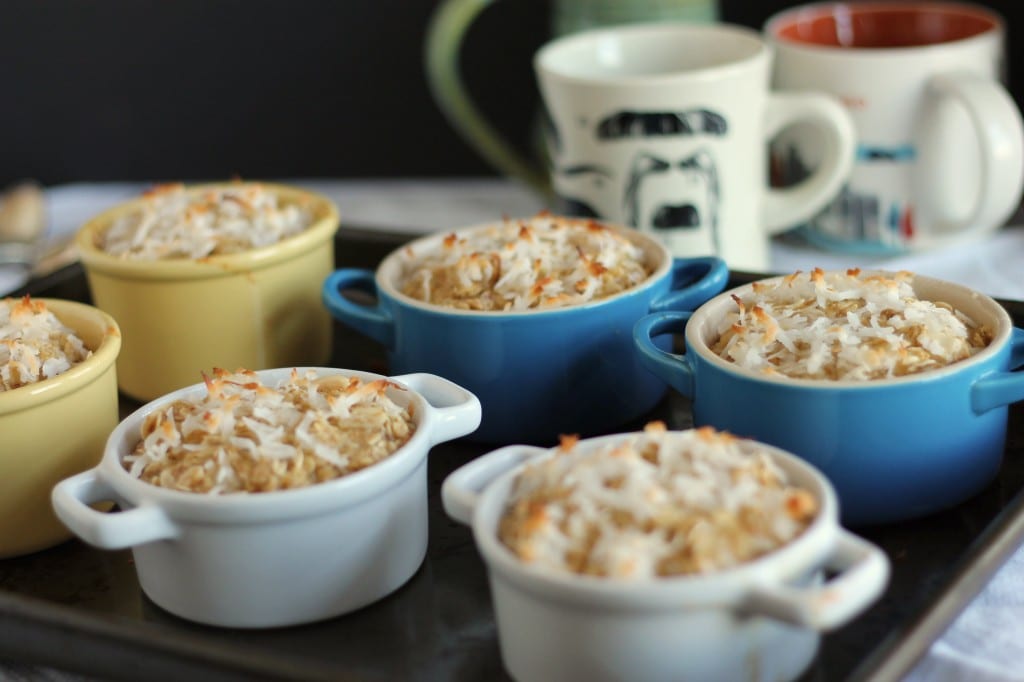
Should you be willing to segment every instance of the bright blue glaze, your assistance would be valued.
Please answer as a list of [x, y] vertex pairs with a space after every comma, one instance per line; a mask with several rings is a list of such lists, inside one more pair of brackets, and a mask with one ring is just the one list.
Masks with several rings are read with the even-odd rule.
[[766, 442], [797, 454], [823, 471], [838, 491], [843, 522], [850, 525], [882, 523], [922, 516], [957, 504], [982, 489], [996, 475], [1003, 455], [1008, 413], [1007, 405], [1024, 398], [1024, 372], [1011, 372], [1024, 364], [1024, 331], [1015, 328], [1011, 341], [983, 361], [964, 361], [961, 371], [919, 374], [914, 380], [835, 387], [826, 382], [811, 386], [764, 380], [716, 363], [694, 351], [687, 338], [685, 357], [664, 351], [664, 335], [682, 331], [690, 315], [669, 312], [653, 314], [638, 322], [633, 333], [642, 364], [693, 401], [694, 422]]
[[[653, 310], [693, 309], [724, 289], [729, 275], [725, 263], [717, 258], [675, 259], [672, 267], [661, 276], [622, 294], [586, 305], [523, 314], [471, 313], [444, 310], [391, 296], [376, 285], [374, 272], [366, 270], [339, 270], [328, 277], [323, 286], [323, 303], [339, 321], [375, 339], [387, 348], [391, 374], [425, 371], [447, 378], [476, 394], [483, 405], [483, 422], [471, 438], [494, 443], [528, 442], [552, 444], [562, 434], [592, 435], [607, 432], [651, 410], [665, 393], [665, 383], [645, 370], [633, 349], [631, 331], [636, 321]], [[377, 305], [364, 306], [345, 299], [340, 292], [351, 288], [376, 294]]]

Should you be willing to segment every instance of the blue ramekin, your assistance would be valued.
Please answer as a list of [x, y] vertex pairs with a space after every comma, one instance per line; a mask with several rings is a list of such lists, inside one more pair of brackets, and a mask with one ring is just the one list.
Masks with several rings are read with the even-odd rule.
[[[651, 410], [665, 394], [665, 384], [644, 369], [633, 347], [631, 331], [635, 322], [652, 311], [693, 309], [724, 289], [728, 279], [727, 265], [716, 257], [673, 259], [663, 244], [634, 230], [609, 225], [643, 248], [655, 270], [642, 284], [613, 296], [574, 307], [511, 312], [465, 311], [422, 302], [400, 293], [397, 282], [410, 249], [417, 254], [433, 250], [447, 234], [434, 234], [395, 250], [374, 270], [339, 269], [327, 278], [323, 287], [323, 302], [336, 319], [382, 344], [388, 352], [389, 368], [392, 373], [431, 372], [460, 384], [478, 396], [483, 406], [482, 424], [471, 438], [489, 443], [552, 443], [562, 434], [592, 435], [611, 431]], [[373, 294], [377, 301], [367, 306], [344, 297], [346, 289]], [[457, 236], [495, 226], [486, 224], [455, 231]]]
[[[694, 422], [765, 442], [797, 454], [822, 470], [838, 491], [843, 522], [850, 525], [883, 523], [918, 517], [955, 505], [983, 489], [998, 473], [1004, 450], [1009, 404], [1024, 399], [1024, 372], [1012, 372], [1024, 364], [1024, 330], [1014, 328], [1007, 312], [996, 301], [964, 286], [918, 275], [912, 283], [918, 298], [946, 302], [995, 332], [990, 345], [969, 359], [933, 371], [878, 381], [817, 381], [772, 377], [739, 368], [709, 349], [716, 337], [715, 322], [736, 306], [730, 295], [744, 296], [753, 285], [747, 285], [713, 298], [693, 313], [664, 312], [646, 316], [634, 327], [634, 338], [641, 364], [693, 401]], [[685, 328], [685, 356], [668, 353], [664, 341]]]

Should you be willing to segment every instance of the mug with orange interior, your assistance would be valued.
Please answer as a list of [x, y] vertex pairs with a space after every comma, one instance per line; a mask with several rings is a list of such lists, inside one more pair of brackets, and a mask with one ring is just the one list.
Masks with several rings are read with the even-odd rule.
[[[1024, 178], [1024, 128], [1019, 110], [1000, 82], [1006, 28], [1000, 16], [984, 8], [966, 4], [912, 1], [897, 3], [823, 3], [789, 9], [770, 18], [764, 30], [775, 50], [774, 87], [782, 91], [804, 90], [823, 91], [837, 96], [851, 113], [859, 140], [855, 168], [840, 195], [806, 225], [806, 233], [812, 241], [836, 250], [887, 253], [930, 248], [984, 236], [1001, 226], [1019, 205]], [[787, 185], [805, 176], [825, 153], [823, 143], [813, 130], [797, 125], [780, 135], [773, 146], [772, 169], [776, 183]]]

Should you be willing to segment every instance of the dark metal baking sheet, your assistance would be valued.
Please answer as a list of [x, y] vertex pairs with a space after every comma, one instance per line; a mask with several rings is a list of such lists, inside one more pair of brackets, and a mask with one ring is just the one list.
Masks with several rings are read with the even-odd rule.
[[[435, 447], [429, 456], [429, 550], [422, 568], [394, 595], [352, 614], [308, 626], [260, 631], [217, 629], [185, 622], [157, 608], [141, 593], [129, 553], [97, 550], [75, 540], [35, 555], [0, 561], [0, 659], [37, 663], [110, 679], [204, 679], [507, 680], [501, 664], [484, 565], [476, 552], [469, 530], [445, 517], [439, 501], [440, 483], [450, 471], [490, 448], [463, 440]], [[1011, 407], [1006, 457], [996, 480], [976, 497], [953, 509], [916, 521], [854, 530], [882, 546], [893, 563], [892, 580], [883, 598], [859, 619], [823, 638], [821, 652], [804, 677], [808, 681], [900, 679], [945, 629], [1024, 538], [1024, 404]], [[407, 236], [344, 227], [335, 243], [338, 265], [372, 267]], [[337, 324], [334, 362], [339, 366], [387, 373], [384, 357], [377, 345]], [[88, 301], [82, 269], [74, 264], [26, 286], [24, 293]], [[650, 416], [621, 430], [639, 427], [646, 418], [661, 418], [677, 429], [690, 425], [689, 403], [672, 391]], [[1024, 325], [1024, 302], [1004, 301], [1017, 326]], [[733, 285], [751, 280], [755, 275], [734, 272]], [[136, 405], [124, 399], [125, 411]]]

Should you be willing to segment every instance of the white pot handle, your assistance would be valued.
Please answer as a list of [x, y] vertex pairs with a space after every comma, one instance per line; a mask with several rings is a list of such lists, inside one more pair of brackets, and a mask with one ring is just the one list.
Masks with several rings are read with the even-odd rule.
[[147, 504], [115, 513], [105, 513], [96, 510], [87, 505], [103, 501], [116, 501], [117, 497], [112, 489], [97, 473], [97, 469], [92, 469], [59, 482], [52, 491], [51, 500], [57, 516], [71, 531], [88, 543], [104, 549], [122, 549], [179, 536], [179, 529], [159, 506]]
[[425, 399], [433, 412], [432, 420], [433, 424], [428, 435], [431, 445], [455, 439], [473, 432], [478, 428], [481, 420], [481, 404], [474, 394], [451, 381], [435, 375], [426, 373], [417, 373], [392, 377], [392, 380], [406, 385]]
[[807, 588], [775, 585], [758, 585], [748, 595], [742, 606], [742, 611], [763, 615], [788, 623], [817, 630], [829, 630], [839, 627], [856, 617], [879, 597], [887, 584], [890, 568], [888, 559], [879, 548], [841, 528], [835, 548], [826, 563], [826, 568], [837, 571], [838, 575], [824, 584]]
[[826, 95], [815, 93], [770, 93], [766, 116], [765, 133], [769, 141], [789, 125], [798, 122], [809, 122], [823, 133], [824, 151], [822, 161], [811, 176], [791, 187], [767, 189], [763, 205], [763, 223], [769, 234], [776, 234], [791, 228], [813, 217], [835, 197], [851, 173], [855, 158], [856, 134], [850, 113], [835, 99]]
[[491, 452], [472, 460], [453, 472], [444, 480], [441, 491], [443, 507], [450, 517], [466, 525], [470, 525], [478, 497], [483, 490], [500, 475], [514, 468], [527, 460], [549, 452], [547, 449], [523, 445], [510, 445]]

